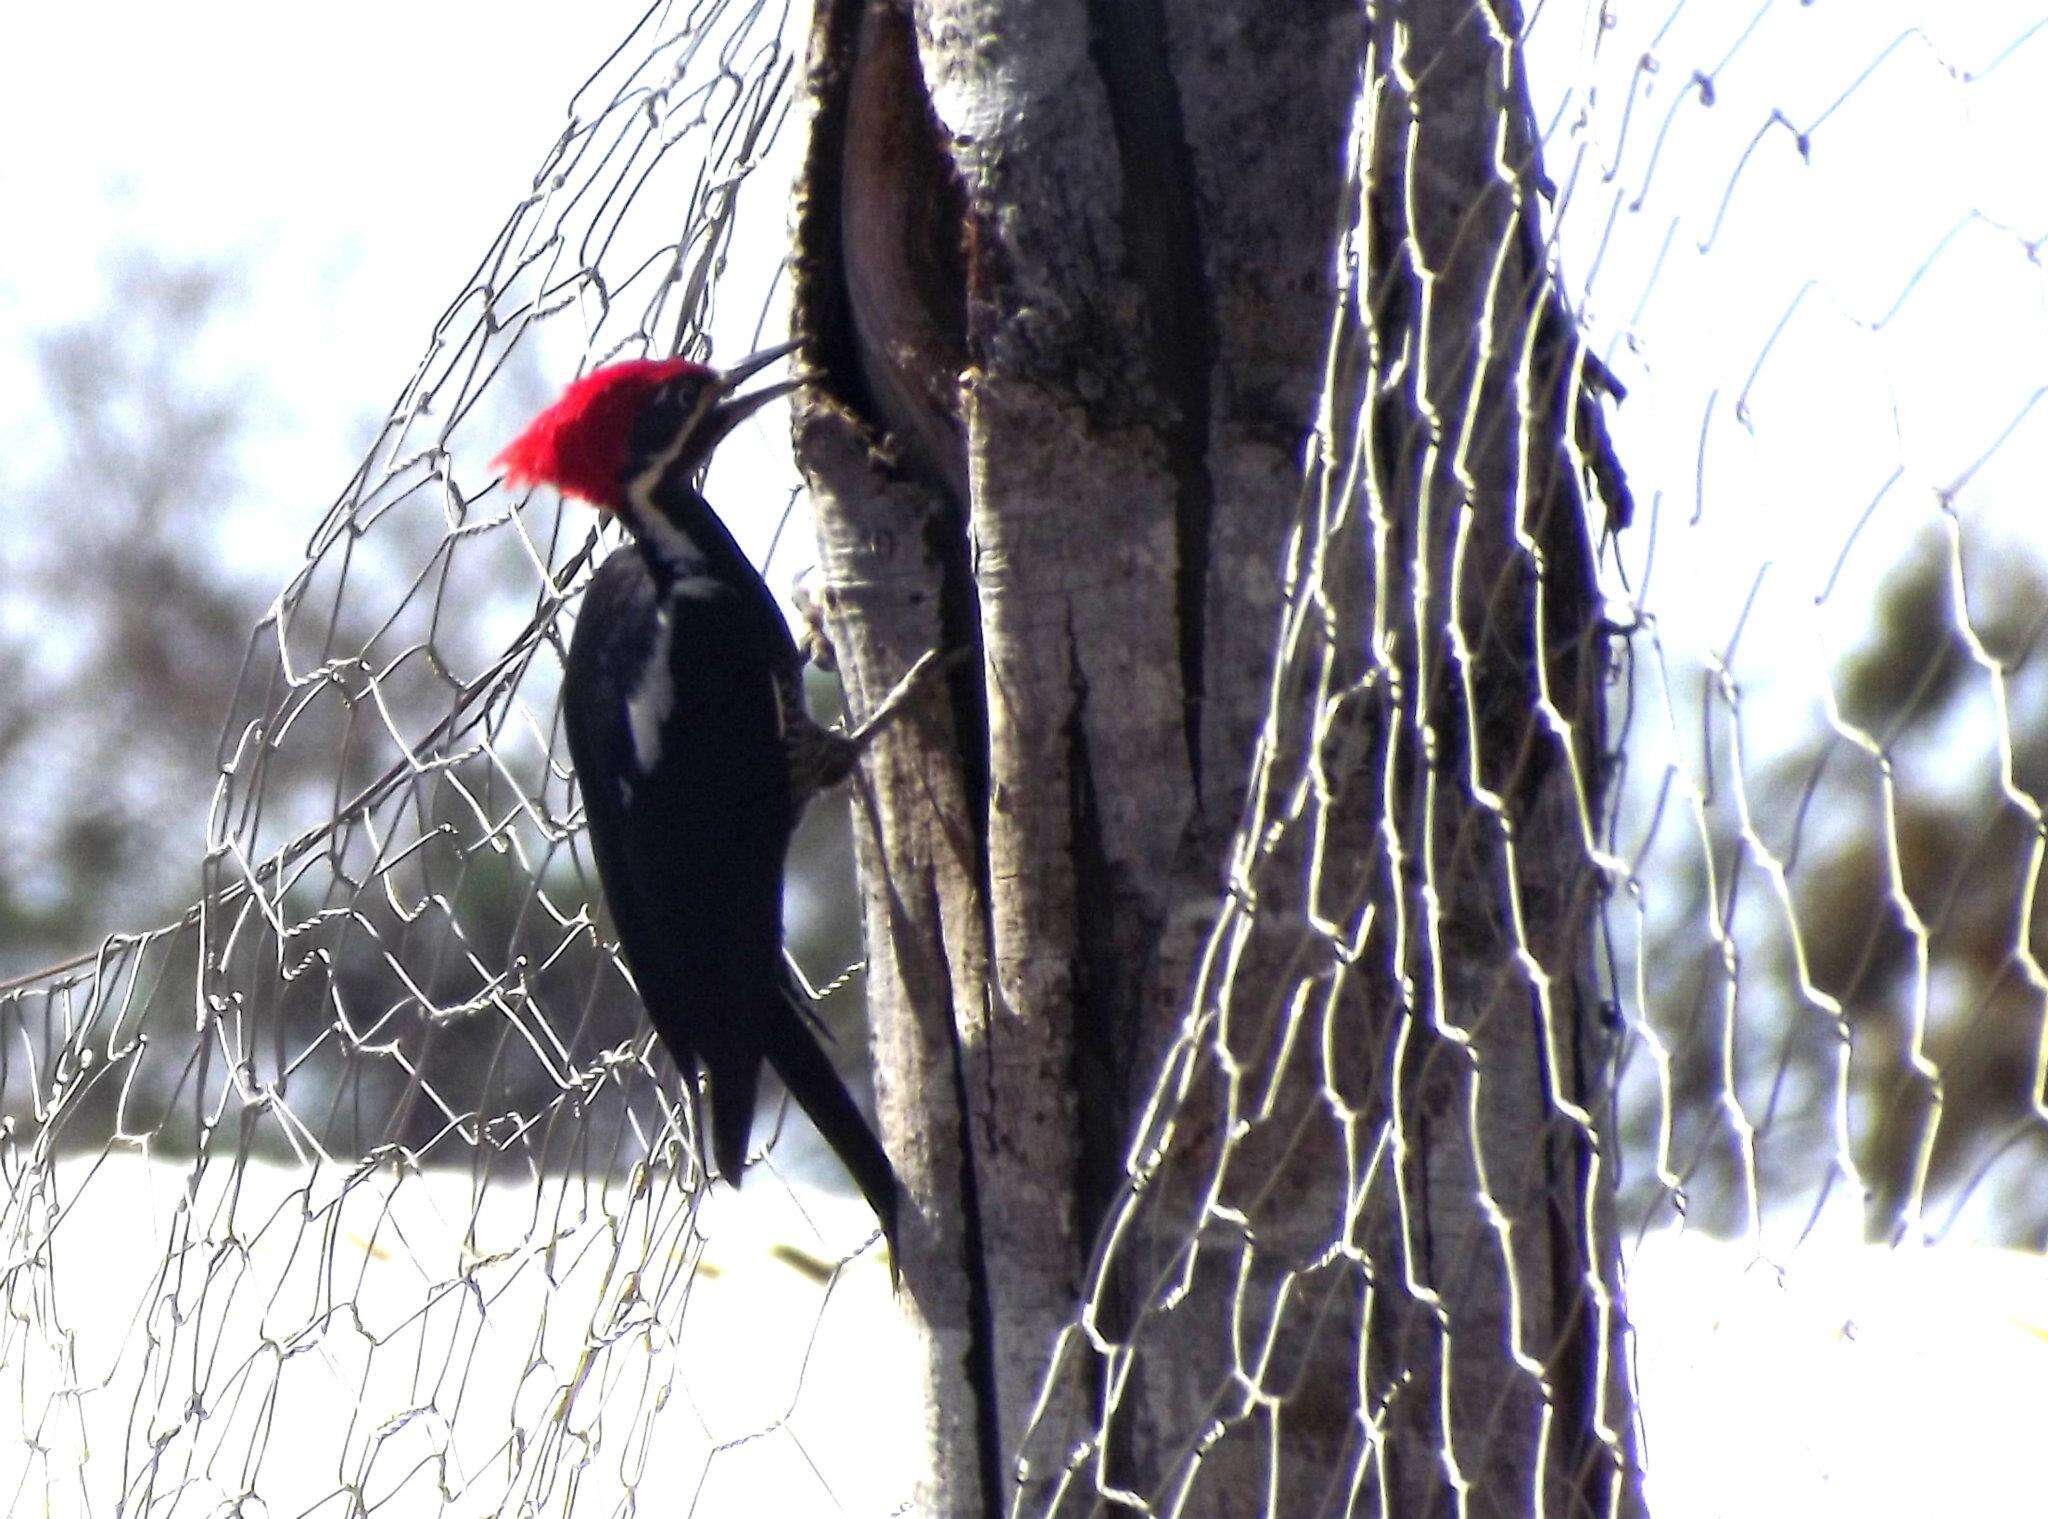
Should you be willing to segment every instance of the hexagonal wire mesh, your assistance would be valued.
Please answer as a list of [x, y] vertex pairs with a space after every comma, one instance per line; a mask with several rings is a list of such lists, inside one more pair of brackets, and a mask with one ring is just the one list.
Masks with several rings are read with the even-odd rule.
[[[0, 1010], [6, 1260], [0, 1346], [24, 1455], [18, 1491], [54, 1511], [561, 1511], [676, 1499], [699, 1511], [893, 1507], [904, 1490], [861, 1428], [810, 1413], [888, 1381], [853, 1327], [884, 1289], [858, 1219], [794, 1185], [748, 1197], [821, 1262], [815, 1283], [707, 1259], [694, 1155], [622, 973], [595, 932], [577, 811], [553, 713], [561, 628], [600, 539], [572, 507], [507, 497], [485, 469], [523, 344], [584, 357], [747, 345], [774, 288], [733, 251], [742, 198], [785, 122], [793, 70], [785, 8], [707, 0], [651, 13], [585, 86], [524, 199], [441, 321], [374, 447], [255, 634], [224, 742], [197, 906], [185, 918], [6, 991]], [[1692, 1241], [1732, 1238], [1735, 1264], [1834, 1261], [1842, 1240], [2040, 1245], [2043, 1118], [2042, 794], [2048, 775], [2048, 682], [2035, 652], [2048, 599], [2026, 485], [2043, 474], [2043, 203], [2020, 155], [2043, 137], [2044, 22], [1978, 15], [1920, 28], [1895, 5], [1844, 14], [1768, 0], [1740, 18], [1680, 0], [1659, 18], [1542, 6], [1519, 44], [1541, 109], [1555, 278], [1594, 355], [1629, 389], [1611, 424], [1640, 507], [1601, 565], [1614, 621], [1633, 629], [1608, 714], [1617, 780], [1580, 825], [1609, 888], [1600, 969], [1617, 1032], [1609, 1121], [1636, 1317], [1705, 1313]], [[1204, 1064], [1246, 1083], [1225, 1036], [1242, 907], [1225, 910], [1213, 961], [1131, 1154], [1139, 1172]], [[1326, 470], [1307, 494], [1286, 639], [1321, 605], [1316, 566], [1372, 517], [1350, 460], [1358, 418], [1325, 418]], [[1307, 731], [1273, 731], [1239, 852], [1242, 869], [1321, 806]], [[1638, 1340], [1653, 1497], [1682, 1512], [1695, 1491], [1680, 1382], [1648, 1333]], [[1284, 1000], [1289, 1035], [1312, 1031], [1317, 988], [1362, 959], [1375, 926], [1332, 921], [1322, 962], [1298, 964]], [[1253, 1416], [1260, 1368], [1242, 1362], [1217, 1394], [1226, 1419]], [[1362, 1194], [1395, 1130], [1365, 1126], [1348, 1141]], [[1343, 259], [1334, 352], [1366, 339]], [[1362, 1430], [1348, 1491], [1368, 1491], [1373, 1440]]]
[[[1550, 1081], [1537, 1129], [1608, 1134], [1594, 1161], [1615, 1188], [1631, 1326], [1597, 1282], [1588, 1297], [1594, 1345], [1619, 1340], [1642, 1410], [1651, 1511], [1913, 1511], [1958, 1501], [1953, 1450], [2025, 1438], [1991, 1391], [2037, 1339], [2048, 996], [2041, 951], [2048, 686], [2038, 653], [2048, 589], [2026, 483], [2043, 464], [2044, 197], [2021, 161], [2040, 131], [2048, 21], [2006, 12], [1935, 26], [1900, 5], [1842, 13], [1768, 2], [1737, 15], [1680, 1], [1653, 14], [1540, 6], [1519, 36], [1473, 8], [1538, 104], [1550, 282], [1581, 328], [1582, 407], [1616, 378], [1627, 395], [1601, 429], [1565, 431], [1590, 532], [1608, 527], [1610, 442], [1636, 500], [1634, 528], [1603, 540], [1601, 578], [1622, 661], [1599, 727], [1537, 681], [1542, 723], [1577, 763], [1578, 831], [1606, 892], [1596, 978], [1612, 1036], [1594, 1112]], [[1390, 149], [1361, 103], [1322, 417], [1248, 811], [1191, 1006], [1128, 1156], [1132, 1177], [1059, 1364], [1089, 1357], [1108, 1417], [1078, 1449], [1026, 1445], [1059, 1479], [1058, 1512], [1204, 1510], [1201, 1468], [1247, 1450], [1270, 1511], [1399, 1513], [1401, 1439], [1426, 1431], [1442, 1511], [1501, 1501], [1471, 1486], [1497, 1440], [1540, 1440], [1578, 1415], [1551, 1381], [1568, 1348], [1528, 1329], [1526, 1294], [1551, 1291], [1525, 1240], [1536, 1131], [1488, 1132], [1489, 1083], [1526, 1077], [1485, 1050], [1489, 1014], [1526, 1006], [1554, 1063], [1575, 1048], [1526, 851], [1547, 824], [1480, 778], [1501, 756], [1474, 672], [1503, 604], [1458, 588], [1489, 569], [1455, 488], [1413, 509], [1464, 519], [1417, 559], [1383, 505], [1401, 492], [1374, 433], [1376, 400], [1437, 359], [1429, 253], [1402, 188], [1432, 176], [1415, 131]], [[1496, 275], [1495, 312], [1467, 341], [1517, 366], [1515, 427], [1542, 443], [1549, 363], [1527, 293]], [[1287, 1471], [1289, 1424], [1319, 1426], [1317, 1335], [1357, 1336], [1353, 1427], [1322, 1442], [1327, 1470]], [[1349, 704], [1413, 738], [1363, 751], [1385, 774], [1361, 826], [1339, 765]], [[1453, 1396], [1473, 1335], [1497, 1361], [1504, 1333], [1537, 1415]], [[1182, 1456], [1138, 1487], [1118, 1479], [1117, 1418], [1172, 1432]], [[1480, 381], [1421, 426], [1451, 455], [1493, 426]], [[1392, 1009], [1376, 1074], [1353, 1091], [1360, 983]], [[1594, 1403], [1590, 1463], [1620, 1472], [1629, 1460], [1612, 1403]], [[1305, 923], [1287, 929], [1258, 905], [1307, 863]], [[1987, 1390], [1928, 1413], [1915, 1386], [1934, 1367]], [[1427, 61], [1366, 69], [1383, 98], [1418, 96]], [[1207, 1338], [1212, 1381], [1159, 1396], [1192, 1343]], [[1460, 950], [1498, 944], [1506, 986], [1475, 987]], [[1386, 266], [1412, 271], [1412, 295], [1388, 337]], [[1541, 584], [1544, 552], [1520, 497], [1521, 564]], [[1309, 1236], [1291, 1239], [1274, 1192], [1316, 1207]], [[1451, 1290], [1470, 1273], [1503, 1282], [1505, 1310]], [[1974, 1507], [2009, 1506], [1996, 1477], [1970, 1476]], [[1278, 979], [1263, 933], [1295, 947]], [[1587, 1511], [1632, 1511], [1618, 1483]]]

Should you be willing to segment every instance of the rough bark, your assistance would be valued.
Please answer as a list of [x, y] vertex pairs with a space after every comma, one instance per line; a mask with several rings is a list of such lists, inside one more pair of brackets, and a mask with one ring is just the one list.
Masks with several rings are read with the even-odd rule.
[[934, 643], [967, 649], [946, 709], [878, 746], [858, 818], [883, 1127], [913, 1197], [902, 1255], [905, 1313], [926, 1347], [931, 1456], [920, 1512], [1452, 1513], [1613, 1512], [1635, 1501], [1597, 1115], [1606, 1050], [1587, 984], [1605, 661], [1592, 575], [1586, 481], [1614, 477], [1573, 333], [1545, 279], [1509, 16], [1454, 0], [1387, 8], [1245, 0], [828, 0], [813, 37], [811, 154], [799, 213], [798, 328], [822, 377], [800, 406], [798, 444], [820, 517], [826, 616], [857, 711]]

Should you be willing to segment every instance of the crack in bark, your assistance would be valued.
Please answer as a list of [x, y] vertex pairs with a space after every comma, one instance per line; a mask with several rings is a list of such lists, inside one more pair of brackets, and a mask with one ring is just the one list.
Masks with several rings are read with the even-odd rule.
[[1117, 895], [1114, 873], [1105, 848], [1085, 718], [1089, 688], [1071, 621], [1068, 634], [1074, 700], [1066, 730], [1070, 808], [1070, 846], [1074, 872], [1071, 981], [1074, 1034], [1072, 1051], [1077, 1108], [1076, 1194], [1078, 1234], [1083, 1241], [1094, 1238], [1118, 1189], [1126, 1117], [1123, 1012], [1117, 993], [1119, 960], [1111, 904]]
[[959, 377], [967, 362], [966, 193], [927, 88], [907, 7], [899, 4], [868, 4], [861, 14], [846, 91], [838, 223], [854, 360], [868, 405], [863, 417], [885, 441], [896, 466], [936, 488], [963, 513], [970, 498]]
[[1123, 180], [1121, 218], [1127, 259], [1145, 298], [1151, 380], [1175, 413], [1161, 424], [1176, 490], [1176, 619], [1183, 698], [1183, 735], [1198, 813], [1203, 801], [1202, 719], [1206, 685], [1205, 652], [1214, 486], [1209, 470], [1211, 391], [1217, 336], [1203, 248], [1195, 168], [1172, 68], [1163, 0], [1087, 0], [1090, 57], [1103, 83]]
[[[804, 176], [795, 321], [819, 387], [848, 419], [866, 450], [867, 485], [879, 496], [913, 483], [930, 502], [920, 518], [908, 510], [878, 532], [922, 535], [934, 583], [941, 643], [947, 650], [981, 651], [981, 613], [972, 568], [965, 455], [957, 379], [965, 363], [964, 192], [924, 84], [908, 7], [899, 0], [827, 0], [813, 30], [811, 95], [817, 104]], [[959, 1251], [932, 1257], [931, 1268], [958, 1272], [966, 1336], [957, 1376], [973, 1410], [955, 1410], [973, 1431], [972, 1465], [945, 1452], [940, 1462], [992, 1517], [1005, 1509], [997, 1367], [997, 1316], [982, 1216], [970, 1068], [954, 991], [941, 886], [927, 867], [921, 874], [929, 936], [917, 952], [898, 950], [899, 965], [925, 968], [935, 979], [910, 993], [909, 1011], [926, 1030], [946, 1032], [932, 1078], [951, 1081], [958, 1132]], [[981, 659], [957, 661], [947, 676], [953, 751], [972, 848], [983, 956], [992, 940], [988, 899], [989, 722]], [[889, 933], [915, 920], [890, 885]], [[872, 830], [885, 855], [889, 832], [876, 817]]]
[[[981, 617], [967, 528], [970, 501], [958, 384], [967, 353], [965, 248], [967, 198], [922, 73], [910, 16], [900, 4], [846, 4], [832, 40], [851, 52], [837, 123], [819, 122], [813, 139], [837, 144], [832, 183], [839, 306], [830, 325], [832, 386], [885, 448], [887, 464], [928, 486], [945, 503], [925, 523], [926, 546], [940, 571], [940, 630], [947, 650], [981, 652]], [[955, 663], [946, 681], [979, 878], [987, 880], [988, 714], [981, 659]]]
[[[951, 1048], [956, 1103], [961, 1122], [960, 1187], [963, 1214], [962, 1269], [968, 1286], [969, 1338], [963, 1379], [974, 1392], [980, 1478], [984, 1513], [993, 1516], [1003, 1512], [1003, 1493], [1000, 1418], [997, 1395], [994, 1308], [984, 1245], [974, 1147], [971, 1136], [972, 1107], [969, 1102], [968, 1077], [960, 1043], [956, 1037]], [[943, 935], [934, 947], [937, 964], [947, 964]], [[959, 1018], [948, 995], [947, 1023], [957, 1030]], [[934, 926], [943, 920], [935, 897], [931, 904]]]
[[[1067, 633], [1073, 702], [1066, 730], [1070, 856], [1074, 870], [1072, 959], [1070, 973], [1073, 1018], [1072, 1065], [1076, 1104], [1075, 1205], [1078, 1238], [1084, 1243], [1097, 1237], [1121, 1187], [1123, 1145], [1129, 1116], [1128, 1009], [1119, 995], [1119, 960], [1113, 915], [1104, 908], [1116, 895], [1114, 873], [1105, 847], [1086, 721], [1089, 687], [1070, 613]], [[1090, 1412], [1106, 1443], [1105, 1463], [1112, 1482], [1125, 1481], [1131, 1469], [1129, 1420], [1112, 1418], [1100, 1376], [1088, 1380]], [[1114, 1337], [1126, 1332], [1114, 1289], [1096, 1303], [1105, 1331]]]

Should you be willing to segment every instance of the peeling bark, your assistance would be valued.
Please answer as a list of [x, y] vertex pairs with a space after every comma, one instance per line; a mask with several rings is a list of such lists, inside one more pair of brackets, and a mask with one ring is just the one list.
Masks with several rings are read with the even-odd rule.
[[[867, 770], [859, 832], [884, 1135], [913, 1195], [903, 1254], [905, 1313], [925, 1346], [931, 1460], [917, 1505], [929, 1514], [1097, 1512], [1131, 1503], [1197, 1514], [1447, 1513], [1457, 1483], [1478, 1513], [1630, 1511], [1634, 1470], [1596, 1109], [1607, 1055], [1584, 985], [1599, 880], [1581, 824], [1598, 807], [1604, 670], [1585, 503], [1589, 478], [1619, 490], [1585, 366], [1544, 271], [1507, 16], [1463, 0], [1384, 7], [1240, 0], [834, 0], [821, 6], [809, 83], [815, 120], [798, 230], [797, 328], [822, 376], [799, 410], [798, 449], [818, 505], [828, 622], [858, 711], [933, 644], [969, 649], [947, 711], [881, 741]], [[1355, 254], [1352, 298], [1332, 339], [1340, 237]]]

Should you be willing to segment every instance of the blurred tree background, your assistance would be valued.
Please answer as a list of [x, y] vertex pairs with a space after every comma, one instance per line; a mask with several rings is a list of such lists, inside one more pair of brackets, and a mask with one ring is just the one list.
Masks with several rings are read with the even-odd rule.
[[[2048, 986], [2032, 956], [2048, 938], [2048, 902], [2022, 891], [2042, 846], [2040, 823], [2019, 798], [2048, 793], [2048, 672], [2038, 651], [2048, 614], [2048, 569], [2026, 546], [1978, 545], [1934, 531], [1902, 552], [1886, 575], [1867, 636], [1835, 665], [1833, 720], [1817, 707], [1804, 734], [1744, 733], [1745, 744], [1770, 755], [1740, 780], [1754, 836], [1784, 864], [1794, 932], [1775, 885], [1723, 805], [1706, 847], [1684, 846], [1682, 906], [1657, 926], [1646, 957], [1647, 1005], [1670, 1058], [1670, 1165], [1692, 1221], [1725, 1233], [1743, 1229], [1749, 1189], [1729, 1092], [1756, 1129], [1755, 1167], [1762, 1196], [1780, 1205], [1819, 1208], [1849, 1179], [1838, 1142], [1837, 1072], [1846, 1058], [1848, 1152], [1873, 1196], [1866, 1223], [1873, 1238], [1897, 1239], [1915, 1220], [1934, 1232], [2042, 1248], [2048, 1204], [2026, 1181], [2041, 1162], [2042, 1044]], [[1662, 1108], [1651, 1051], [1633, 1040], [1623, 1096], [1636, 1217], [1650, 1227], [1681, 1205], [1652, 1172]], [[1729, 734], [1706, 730], [1703, 768], [1718, 789], [1736, 785]], [[2003, 669], [2003, 704], [1965, 628]], [[1837, 1157], [1817, 1190], [1819, 1156]]]
[[[281, 674], [277, 566], [297, 562], [308, 502], [263, 502], [248, 470], [252, 423], [268, 402], [252, 375], [219, 370], [210, 336], [236, 313], [232, 273], [131, 252], [112, 266], [105, 312], [37, 335], [34, 351], [52, 438], [36, 468], [9, 482], [0, 554], [0, 979], [23, 976], [105, 940], [180, 921], [203, 891], [200, 860], [222, 765], [246, 763], [243, 708]], [[653, 1048], [630, 987], [593, 936], [594, 880], [573, 848], [551, 848], [538, 893], [505, 852], [458, 844], [451, 826], [374, 888], [320, 903], [286, 886], [296, 964], [247, 978], [264, 1002], [239, 1009], [269, 1053], [257, 1072], [291, 1097], [245, 1138], [256, 1151], [360, 1157], [395, 1144], [427, 1163], [474, 1164], [477, 1130], [550, 1134], [521, 1152], [600, 1170], [641, 1158], [620, 1125], [658, 1122], [647, 1083], [607, 1079], [621, 1055], [635, 1065]], [[344, 707], [322, 706], [256, 756], [293, 814], [317, 821], [371, 780], [378, 765], [357, 721], [422, 736], [447, 714], [455, 671], [489, 659], [495, 631], [531, 615], [531, 579], [507, 577], [492, 604], [439, 605], [416, 648], [404, 626], [378, 624], [408, 582], [454, 558], [439, 516], [422, 512], [360, 542], [321, 607], [336, 647], [382, 648], [418, 679], [380, 671], [375, 702], [365, 682]], [[102, 1148], [117, 1127], [171, 1153], [194, 1144], [229, 1075], [175, 995], [149, 1016], [150, 1053], [64, 1109], [55, 1143], [72, 1152]], [[834, 982], [859, 954], [847, 806], [836, 797], [811, 809], [791, 854], [791, 950], [815, 982]], [[538, 755], [465, 760], [430, 790], [428, 827], [521, 788], [570, 809], [565, 779], [544, 777]], [[529, 345], [490, 394], [505, 414], [490, 430], [508, 435], [552, 389]], [[0, 1060], [0, 1108], [31, 1123], [56, 1059], [47, 1039], [26, 1061]], [[825, 1006], [858, 1089], [867, 1066], [856, 975]], [[159, 986], [192, 981], [194, 933], [158, 940], [132, 972]], [[801, 1140], [777, 1149], [777, 1164], [828, 1180], [838, 1173], [801, 1124]], [[551, 704], [555, 667], [536, 668], [528, 699]], [[378, 425], [370, 415], [319, 422], [352, 427], [366, 448]], [[821, 710], [836, 710], [836, 683], [819, 677], [812, 693]], [[268, 543], [231, 542], [253, 522]], [[545, 1027], [519, 1026], [519, 1009], [535, 1009]]]
[[222, 568], [212, 516], [240, 491], [236, 456], [251, 392], [245, 378], [202, 379], [194, 355], [229, 299], [221, 274], [133, 255], [119, 265], [109, 310], [91, 320], [40, 335], [35, 349], [53, 435], [52, 461], [36, 479], [11, 481], [1, 551], [7, 611], [0, 625], [0, 974], [19, 974], [116, 930], [132, 930], [182, 910], [193, 891], [191, 843], [204, 816], [224, 705], [267, 590]]

